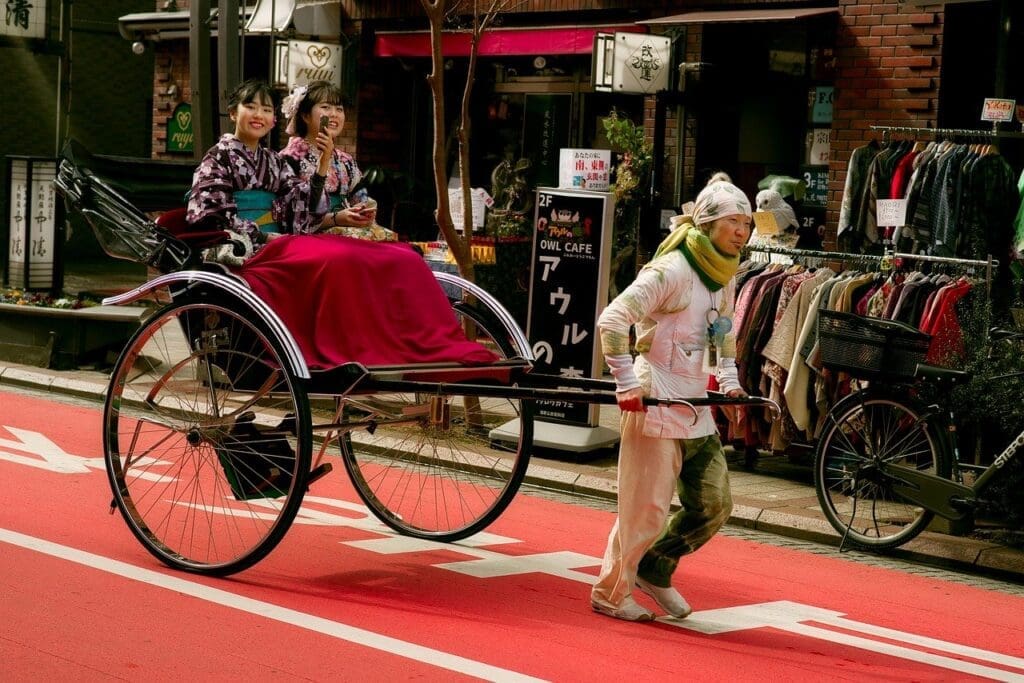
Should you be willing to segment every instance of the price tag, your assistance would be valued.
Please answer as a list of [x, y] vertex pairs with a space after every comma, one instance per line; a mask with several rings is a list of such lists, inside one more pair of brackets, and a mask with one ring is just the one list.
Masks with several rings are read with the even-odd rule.
[[886, 200], [877, 200], [876, 213], [876, 224], [880, 227], [900, 227], [905, 225], [907, 206], [907, 200], [903, 199], [890, 199]]
[[985, 98], [981, 118], [982, 121], [993, 121], [997, 122], [1012, 121], [1015, 114], [1015, 100], [1011, 99], [989, 98]]
[[779, 233], [779, 229], [778, 224], [773, 213], [768, 211], [758, 211], [753, 213], [753, 218], [755, 226], [755, 232], [760, 235], [775, 235]]
[[828, 165], [830, 154], [830, 129], [826, 128], [817, 128], [812, 130], [808, 160], [809, 165]]

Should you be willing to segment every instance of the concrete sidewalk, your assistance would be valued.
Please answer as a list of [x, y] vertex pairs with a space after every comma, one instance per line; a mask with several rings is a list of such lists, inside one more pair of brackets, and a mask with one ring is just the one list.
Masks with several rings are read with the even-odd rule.
[[[729, 450], [730, 474], [735, 508], [729, 523], [795, 538], [817, 541], [838, 546], [841, 539], [825, 519], [820, 509], [812, 483], [810, 467], [792, 462], [784, 457], [761, 458], [753, 471], [744, 470], [742, 454]], [[1024, 582], [1024, 550], [986, 540], [927, 531], [918, 538], [891, 552], [891, 556], [949, 568], [986, 573]], [[526, 480], [530, 483], [571, 493], [611, 500], [616, 497], [616, 458], [614, 452], [605, 451], [592, 460], [573, 462], [553, 459], [542, 453], [532, 459]], [[16, 386], [99, 401], [104, 399], [108, 377], [106, 373], [93, 370], [58, 371], [0, 362], [0, 386]], [[617, 431], [619, 412], [616, 406], [601, 406], [600, 425]]]

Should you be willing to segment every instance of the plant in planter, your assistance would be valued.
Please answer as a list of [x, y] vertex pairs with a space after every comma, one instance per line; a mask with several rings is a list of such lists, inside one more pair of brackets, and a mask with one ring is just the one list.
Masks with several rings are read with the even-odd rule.
[[45, 292], [35, 292], [14, 288], [0, 289], [0, 304], [4, 304], [74, 310], [99, 305], [98, 301], [90, 297], [74, 296], [67, 294], [57, 297]]
[[637, 241], [642, 198], [642, 194], [648, 182], [653, 162], [653, 152], [651, 143], [645, 139], [643, 127], [636, 124], [613, 109], [603, 120], [606, 136], [616, 155], [617, 161], [614, 166], [614, 181], [610, 187], [616, 199], [611, 270], [609, 286], [609, 299], [613, 298], [636, 276]]
[[102, 306], [96, 299], [78, 296], [53, 296], [46, 293], [30, 292], [19, 289], [0, 289], [0, 359], [26, 365], [64, 369], [74, 368], [86, 364], [102, 364], [110, 362], [112, 354], [120, 351], [128, 338], [138, 327], [146, 309], [135, 307]]

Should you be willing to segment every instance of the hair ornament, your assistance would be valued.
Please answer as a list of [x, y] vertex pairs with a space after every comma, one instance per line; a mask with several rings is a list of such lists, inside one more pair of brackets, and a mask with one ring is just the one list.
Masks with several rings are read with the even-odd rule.
[[281, 109], [282, 113], [286, 119], [290, 120], [296, 113], [308, 90], [307, 85], [299, 85], [292, 89], [291, 93], [282, 100]]

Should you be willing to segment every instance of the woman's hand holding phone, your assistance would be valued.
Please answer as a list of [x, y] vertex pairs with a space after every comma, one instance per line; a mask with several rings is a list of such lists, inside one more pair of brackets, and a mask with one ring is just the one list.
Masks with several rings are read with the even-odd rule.
[[319, 131], [316, 138], [316, 145], [321, 154], [317, 170], [318, 175], [326, 176], [334, 149], [334, 140], [328, 129], [329, 123], [329, 117], [325, 116], [321, 116], [319, 122]]

